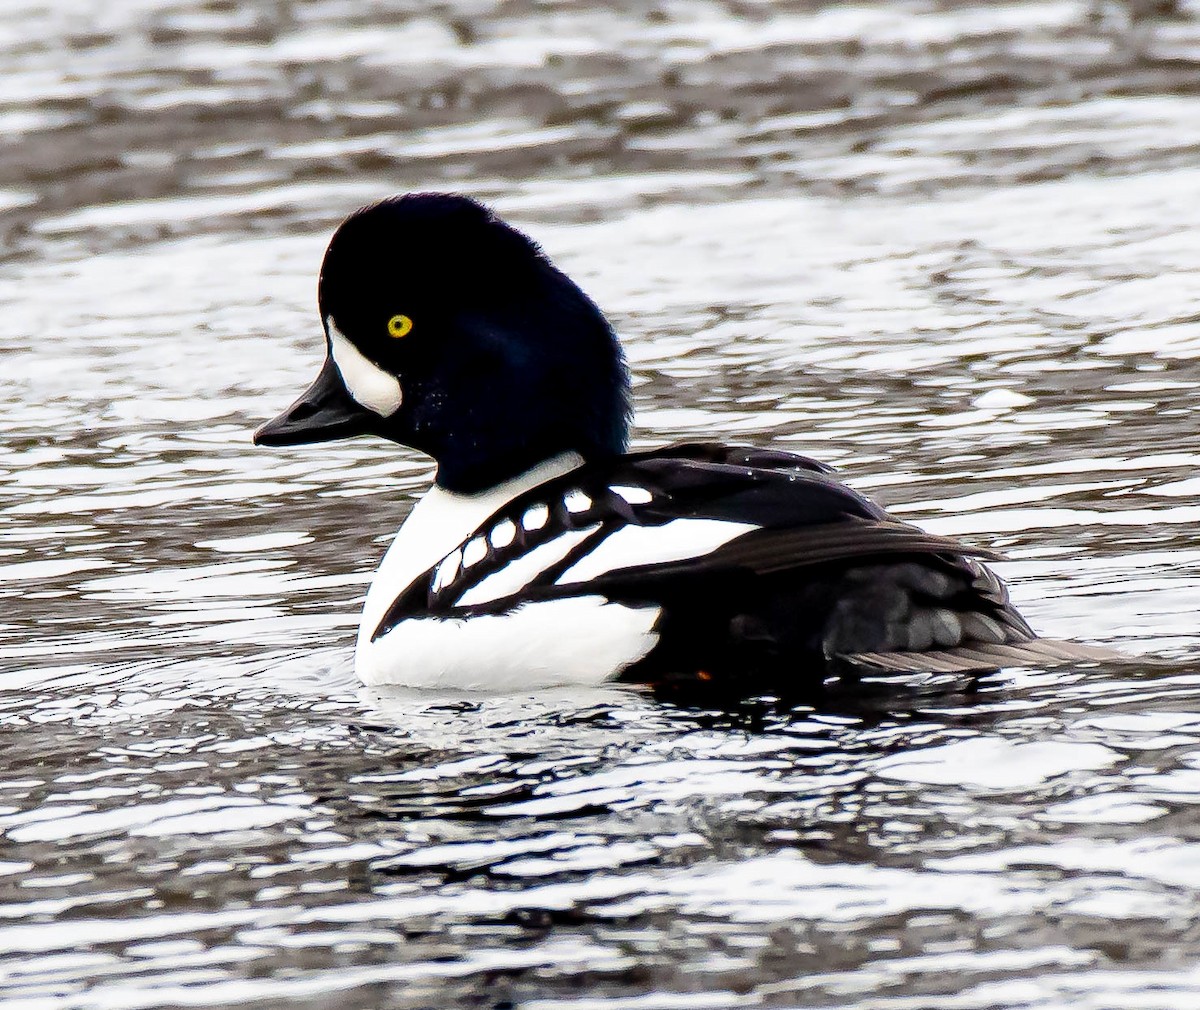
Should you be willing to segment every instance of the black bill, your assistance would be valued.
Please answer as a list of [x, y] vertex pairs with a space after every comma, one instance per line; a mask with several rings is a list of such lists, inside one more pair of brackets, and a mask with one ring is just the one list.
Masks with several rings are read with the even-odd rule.
[[256, 445], [281, 446], [320, 442], [373, 433], [380, 419], [376, 414], [357, 403], [347, 391], [332, 357], [327, 358], [317, 378], [298, 400], [283, 413], [259, 427], [252, 439]]

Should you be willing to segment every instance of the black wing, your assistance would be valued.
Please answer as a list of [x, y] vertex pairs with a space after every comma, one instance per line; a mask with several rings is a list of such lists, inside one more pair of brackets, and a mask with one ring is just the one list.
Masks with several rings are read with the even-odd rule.
[[[659, 605], [662, 646], [651, 655], [657, 663], [688, 664], [699, 654], [744, 655], [747, 647], [775, 657], [854, 657], [869, 653], [873, 664], [900, 670], [913, 652], [945, 654], [968, 645], [991, 650], [1033, 640], [1033, 632], [1010, 604], [1003, 582], [977, 560], [998, 558], [994, 553], [902, 523], [830, 475], [827, 467], [789, 452], [695, 442], [593, 463], [524, 493], [492, 516], [461, 549], [414, 583], [383, 617], [375, 638], [413, 614], [470, 615], [505, 612], [528, 602], [598, 592], [616, 602]], [[980, 666], [979, 655], [971, 655], [956, 668]]]

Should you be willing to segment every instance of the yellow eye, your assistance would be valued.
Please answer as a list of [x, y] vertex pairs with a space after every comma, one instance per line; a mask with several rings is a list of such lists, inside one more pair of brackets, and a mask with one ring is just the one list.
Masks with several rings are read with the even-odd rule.
[[407, 335], [413, 329], [413, 322], [407, 315], [399, 314], [390, 318], [387, 325], [389, 335], [394, 338], [401, 338]]

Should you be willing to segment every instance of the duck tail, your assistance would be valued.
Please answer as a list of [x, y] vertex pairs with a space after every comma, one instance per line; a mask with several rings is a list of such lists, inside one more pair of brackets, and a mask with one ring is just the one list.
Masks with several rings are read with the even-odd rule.
[[988, 671], [1009, 667], [1026, 666], [1044, 667], [1088, 663], [1122, 663], [1141, 662], [1138, 658], [1104, 647], [1060, 640], [1036, 638], [1031, 640], [1000, 644], [973, 642], [941, 650], [915, 651], [868, 652], [842, 654], [836, 658], [861, 671], [874, 670], [894, 672], [955, 672]]

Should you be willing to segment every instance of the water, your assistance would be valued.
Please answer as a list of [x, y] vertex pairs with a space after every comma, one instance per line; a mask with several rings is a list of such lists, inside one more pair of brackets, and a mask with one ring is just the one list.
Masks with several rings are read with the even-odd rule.
[[[1148, 4], [647, 4], [616, 11], [584, 3], [427, 5], [149, 0], [91, 8], [61, 0], [0, 10], [0, 319], [3, 500], [0, 504], [0, 704], [6, 760], [0, 783], [0, 999], [6, 1008], [505, 1006], [558, 1010], [742, 1007], [969, 1008], [1194, 1007], [1200, 997], [1200, 701], [1195, 406], [1200, 377], [1200, 251], [1191, 210], [1200, 203], [1200, 22], [1193, 6], [1156, 19]], [[357, 610], [378, 556], [430, 474], [425, 460], [367, 441], [275, 452], [250, 447], [252, 426], [287, 404], [317, 369], [316, 271], [331, 227], [361, 202], [411, 188], [453, 188], [483, 197], [532, 234], [613, 316], [635, 367], [639, 446], [713, 433], [815, 454], [908, 520], [1006, 552], [1014, 596], [1035, 627], [1168, 662], [832, 687], [822, 697], [718, 703], [618, 689], [485, 698], [362, 693], [349, 670]]]

